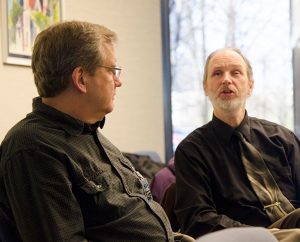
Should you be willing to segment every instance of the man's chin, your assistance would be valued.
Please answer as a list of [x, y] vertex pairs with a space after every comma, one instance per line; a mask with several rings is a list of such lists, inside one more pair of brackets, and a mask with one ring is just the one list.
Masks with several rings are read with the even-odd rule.
[[238, 102], [230, 100], [231, 101], [226, 101], [218, 102], [216, 103], [219, 109], [225, 112], [231, 113], [236, 111], [240, 109], [240, 102]]
[[110, 106], [112, 107], [107, 108], [106, 113], [107, 114], [111, 113], [113, 111], [114, 107], [115, 106]]

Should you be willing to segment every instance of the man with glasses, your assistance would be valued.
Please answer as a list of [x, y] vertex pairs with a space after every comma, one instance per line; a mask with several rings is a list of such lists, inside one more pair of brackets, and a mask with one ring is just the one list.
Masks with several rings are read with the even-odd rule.
[[[103, 26], [86, 22], [70, 21], [54, 25], [43, 31], [36, 37], [32, 57], [32, 68], [39, 97], [33, 99], [33, 111], [11, 129], [6, 136], [1, 145], [0, 180], [0, 207], [15, 225], [21, 240], [25, 242], [70, 241], [126, 241], [130, 242], [153, 241], [157, 242], [174, 241], [174, 236], [167, 217], [158, 203], [154, 202], [145, 179], [139, 174], [128, 160], [124, 158], [120, 151], [101, 134], [101, 130], [104, 125], [105, 115], [113, 111], [116, 89], [122, 85], [120, 78], [121, 68], [117, 66], [115, 51], [116, 34]], [[180, 235], [183, 241], [189, 241], [190, 237]]]

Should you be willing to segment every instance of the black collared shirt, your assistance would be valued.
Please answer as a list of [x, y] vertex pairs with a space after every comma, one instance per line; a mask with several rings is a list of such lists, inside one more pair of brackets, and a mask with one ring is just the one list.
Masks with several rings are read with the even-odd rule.
[[155, 202], [146, 197], [139, 177], [132, 165], [100, 132], [99, 125], [103, 125], [103, 121], [92, 125], [88, 125], [42, 103], [40, 97], [33, 101], [33, 112], [9, 131], [1, 145], [0, 180], [0, 204], [8, 213], [16, 225], [22, 241], [34, 242], [85, 241], [126, 241], [130, 242], [151, 241], [173, 241], [172, 231], [166, 215], [161, 207]]
[[[197, 237], [211, 231], [230, 227], [245, 226], [267, 226], [271, 224], [262, 206], [252, 188], [245, 172], [240, 156], [240, 150], [238, 144], [238, 139], [234, 134], [235, 129], [218, 119], [214, 116], [211, 122], [195, 130], [180, 143], [175, 153], [176, 179], [177, 189], [176, 212], [182, 231], [190, 235]], [[293, 133], [287, 129], [271, 122], [255, 118], [248, 117], [246, 112], [245, 118], [236, 130], [240, 131], [245, 137], [261, 154], [282, 192], [293, 204], [297, 209], [300, 205], [300, 143]]]

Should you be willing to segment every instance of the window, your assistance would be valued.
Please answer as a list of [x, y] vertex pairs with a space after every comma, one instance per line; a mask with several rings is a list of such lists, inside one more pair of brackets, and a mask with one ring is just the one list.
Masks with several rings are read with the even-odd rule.
[[190, 132], [208, 122], [212, 116], [212, 108], [210, 103], [203, 93], [202, 84], [203, 67], [208, 54], [215, 50], [226, 46], [237, 47], [246, 55], [252, 64], [255, 82], [253, 95], [248, 99], [247, 108], [249, 115], [269, 120], [283, 125], [292, 130], [294, 129], [293, 118], [293, 82], [292, 59], [292, 49], [290, 35], [290, 1], [282, 0], [273, 1], [269, 0], [217, 0], [213, 1], [203, 0], [169, 0], [169, 26], [170, 58], [172, 122], [173, 138], [173, 150], [177, 147], [178, 143]]

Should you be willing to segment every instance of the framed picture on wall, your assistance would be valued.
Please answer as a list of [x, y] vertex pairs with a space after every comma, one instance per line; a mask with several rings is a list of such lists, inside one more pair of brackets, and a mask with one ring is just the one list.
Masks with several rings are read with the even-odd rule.
[[2, 0], [1, 12], [2, 20], [1, 32], [2, 36], [2, 40], [3, 62], [7, 64], [30, 66], [31, 64], [31, 54], [33, 45], [36, 35], [44, 29], [53, 24], [62, 20], [62, 0]]

